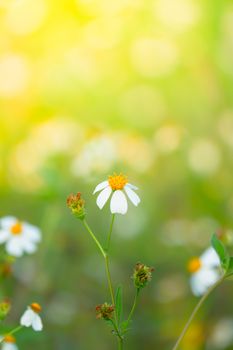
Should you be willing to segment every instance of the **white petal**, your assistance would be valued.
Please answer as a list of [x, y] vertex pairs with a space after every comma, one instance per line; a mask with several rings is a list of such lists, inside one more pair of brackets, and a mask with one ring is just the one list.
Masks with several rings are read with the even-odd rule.
[[12, 216], [7, 216], [3, 218], [0, 221], [1, 227], [6, 230], [10, 230], [11, 227], [18, 222], [18, 219]]
[[220, 260], [217, 254], [213, 248], [211, 247], [210, 247], [201, 255], [200, 259], [202, 263], [203, 266], [208, 267], [216, 267], [220, 266]]
[[31, 326], [34, 319], [35, 312], [29, 308], [24, 312], [24, 313], [21, 318], [20, 321], [20, 325], [27, 327], [30, 327]]
[[27, 238], [21, 241], [21, 243], [22, 249], [29, 254], [30, 254], [34, 253], [37, 249], [37, 247], [35, 243], [30, 241]]
[[18, 348], [16, 344], [8, 342], [3, 342], [2, 348], [0, 349], [5, 350], [18, 350]]
[[104, 205], [105, 205], [110, 196], [112, 192], [112, 190], [110, 186], [107, 186], [106, 188], [101, 191], [97, 198], [97, 201], [96, 202], [99, 208], [102, 209]]
[[124, 189], [127, 195], [133, 204], [136, 206], [140, 203], [140, 199], [138, 195], [129, 187], [125, 186]]
[[124, 186], [126, 186], [134, 190], [138, 190], [138, 187], [135, 186], [129, 183], [128, 183]]
[[21, 238], [18, 237], [14, 238], [14, 237], [7, 241], [6, 246], [6, 250], [8, 254], [17, 257], [19, 257], [23, 255], [23, 250], [21, 242]]
[[0, 244], [6, 242], [10, 237], [10, 233], [6, 230], [0, 230]]
[[190, 280], [191, 288], [193, 292], [194, 295], [199, 296], [203, 295], [220, 277], [220, 275], [217, 271], [213, 269], [204, 268], [197, 271], [199, 272], [194, 273]]
[[109, 182], [108, 181], [104, 181], [102, 182], [96, 186], [95, 190], [93, 191], [93, 195], [94, 194], [99, 191], [100, 191], [105, 188], [109, 185]]
[[41, 241], [41, 232], [39, 228], [30, 224], [26, 223], [23, 223], [23, 231], [26, 236], [27, 234], [28, 239], [34, 242], [38, 242]]
[[36, 331], [41, 331], [43, 328], [42, 322], [40, 316], [38, 314], [34, 313], [34, 318], [32, 322], [32, 328]]
[[123, 215], [127, 212], [128, 206], [126, 197], [122, 190], [116, 190], [113, 194], [113, 195], [111, 199], [110, 206], [111, 213], [116, 213], [123, 214]]

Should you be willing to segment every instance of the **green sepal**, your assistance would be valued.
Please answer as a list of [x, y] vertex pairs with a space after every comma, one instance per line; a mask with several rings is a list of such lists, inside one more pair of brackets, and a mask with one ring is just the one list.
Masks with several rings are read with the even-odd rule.
[[226, 271], [228, 271], [230, 261], [230, 257], [224, 245], [221, 240], [219, 240], [216, 234], [213, 234], [211, 240], [211, 244], [214, 249], [218, 255], [221, 263], [222, 268]]

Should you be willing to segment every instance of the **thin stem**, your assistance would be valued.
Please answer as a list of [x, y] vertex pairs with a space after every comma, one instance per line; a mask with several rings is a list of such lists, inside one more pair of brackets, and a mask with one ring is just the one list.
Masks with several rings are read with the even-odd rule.
[[[6, 334], [8, 337], [8, 335], [12, 335], [17, 332], [21, 330], [21, 329], [24, 327], [20, 325], [18, 326], [11, 331]], [[0, 343], [4, 342], [4, 336], [0, 341]]]
[[123, 350], [123, 338], [122, 337], [118, 337], [118, 350]]
[[130, 312], [127, 320], [127, 324], [129, 323], [131, 319], [134, 312], [135, 308], [136, 307], [139, 293], [139, 288], [137, 288], [136, 291], [133, 305]]
[[111, 297], [112, 304], [113, 306], [115, 305], [114, 294], [112, 284], [110, 272], [109, 265], [109, 259], [107, 254], [105, 254], [105, 264], [106, 272], [108, 283], [110, 293]]
[[85, 219], [83, 220], [82, 221], [85, 227], [95, 242], [104, 258], [104, 259], [106, 258], [106, 254], [102, 246], [98, 240], [95, 235], [90, 228]]
[[175, 345], [172, 349], [172, 350], [176, 350], [180, 344], [186, 333], [190, 325], [198, 311], [204, 302], [214, 289], [221, 284], [224, 280], [226, 276], [224, 274], [214, 285], [207, 290], [207, 291], [202, 297], [197, 304], [189, 318], [182, 331]]
[[106, 250], [105, 248], [106, 252], [108, 252], [110, 246], [111, 236], [113, 228], [114, 221], [115, 217], [115, 214], [113, 214], [112, 216], [109, 232], [107, 237], [107, 241]]

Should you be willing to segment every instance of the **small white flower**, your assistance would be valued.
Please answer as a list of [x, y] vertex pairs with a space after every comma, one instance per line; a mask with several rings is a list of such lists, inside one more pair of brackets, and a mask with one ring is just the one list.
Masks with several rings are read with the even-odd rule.
[[43, 329], [43, 325], [40, 317], [39, 314], [41, 310], [41, 306], [37, 303], [32, 303], [27, 309], [22, 316], [20, 320], [20, 324], [23, 326], [28, 327], [32, 326], [32, 328], [36, 331], [40, 331]]
[[217, 254], [214, 249], [211, 247], [204, 251], [204, 252], [200, 257], [196, 257], [190, 260], [188, 264], [188, 270], [192, 275], [190, 279], [190, 284], [192, 291], [195, 296], [200, 296], [204, 294], [214, 283], [216, 283], [221, 276], [220, 264], [220, 260]]
[[7, 335], [3, 337], [1, 337], [2, 345], [1, 350], [18, 350], [18, 348], [15, 342], [16, 342], [15, 338], [11, 335]]
[[41, 234], [40, 230], [36, 227], [28, 223], [19, 221], [16, 217], [8, 216], [0, 219], [0, 244], [6, 244], [5, 248], [8, 254], [15, 257], [19, 257], [23, 255], [24, 252], [31, 254], [36, 251], [38, 242], [41, 240]]
[[129, 198], [132, 203], [136, 206], [140, 203], [140, 199], [138, 195], [133, 191], [139, 189], [127, 182], [127, 178], [122, 174], [118, 175], [114, 174], [113, 176], [109, 176], [109, 179], [97, 185], [93, 193], [94, 194], [97, 192], [101, 191], [97, 198], [97, 204], [100, 209], [102, 209], [112, 194], [112, 197], [110, 203], [110, 209], [112, 214], [118, 213], [119, 214], [126, 214], [128, 208], [127, 197]]

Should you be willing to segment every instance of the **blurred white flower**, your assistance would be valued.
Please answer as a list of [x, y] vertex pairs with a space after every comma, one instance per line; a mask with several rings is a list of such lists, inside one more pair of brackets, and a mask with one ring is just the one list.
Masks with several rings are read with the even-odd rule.
[[1, 337], [2, 345], [1, 350], [18, 350], [18, 346], [17, 348], [15, 337], [14, 337], [11, 335], [7, 335], [3, 337]]
[[20, 324], [23, 326], [28, 327], [32, 326], [32, 328], [36, 331], [40, 331], [43, 329], [43, 325], [40, 317], [39, 314], [41, 311], [41, 306], [37, 303], [32, 303], [27, 309], [22, 316], [20, 320]]
[[31, 254], [36, 251], [38, 242], [41, 240], [41, 234], [40, 230], [36, 227], [28, 223], [19, 221], [16, 217], [8, 216], [0, 219], [0, 244], [6, 243], [6, 250], [8, 254], [13, 256], [18, 257], [22, 256], [24, 252]]
[[127, 213], [128, 205], [126, 195], [127, 195], [131, 202], [136, 206], [140, 203], [140, 197], [133, 191], [139, 189], [128, 182], [126, 177], [121, 174], [118, 175], [114, 174], [113, 176], [109, 176], [109, 179], [97, 185], [93, 193], [94, 194], [97, 192], [101, 191], [97, 198], [97, 204], [100, 209], [102, 209], [113, 192], [113, 194], [110, 203], [110, 209], [112, 214], [118, 213], [123, 215]]
[[188, 266], [189, 272], [193, 274], [190, 279], [190, 284], [192, 291], [195, 296], [200, 296], [204, 294], [221, 276], [220, 267], [220, 260], [217, 254], [214, 249], [211, 247], [204, 251], [204, 253], [199, 257], [195, 257], [189, 261]]

